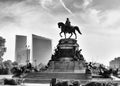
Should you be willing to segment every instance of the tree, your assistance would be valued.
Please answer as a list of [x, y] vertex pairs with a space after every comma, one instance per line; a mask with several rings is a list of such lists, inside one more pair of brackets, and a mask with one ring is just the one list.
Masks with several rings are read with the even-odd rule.
[[3, 62], [4, 66], [4, 70], [5, 74], [10, 74], [11, 73], [10, 70], [11, 70], [13, 66], [12, 65], [12, 61], [10, 60], [5, 61]]
[[0, 57], [1, 59], [4, 54], [5, 51], [6, 53], [5, 41], [5, 39], [1, 37], [0, 38]]
[[12, 61], [10, 60], [6, 60], [8, 61], [4, 61], [3, 63], [6, 68], [12, 68]]
[[14, 66], [18, 66], [18, 62], [15, 61], [11, 64]]

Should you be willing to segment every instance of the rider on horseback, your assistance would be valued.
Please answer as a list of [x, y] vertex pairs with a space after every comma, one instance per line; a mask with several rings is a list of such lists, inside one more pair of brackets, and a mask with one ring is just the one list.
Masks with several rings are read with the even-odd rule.
[[65, 23], [65, 24], [68, 29], [71, 25], [71, 22], [70, 21], [68, 17]]
[[71, 22], [70, 21], [68, 17], [65, 23], [65, 25], [63, 22], [59, 22], [58, 25], [59, 28], [61, 28], [61, 32], [60, 33], [59, 33], [61, 37], [62, 37], [61, 33], [64, 33], [66, 39], [66, 33], [67, 33], [71, 34], [69, 38], [71, 38], [71, 37], [73, 34], [74, 32], [75, 38], [76, 40], [77, 38], [77, 36], [75, 31], [78, 31], [79, 34], [82, 34], [80, 31], [78, 26], [71, 26]]

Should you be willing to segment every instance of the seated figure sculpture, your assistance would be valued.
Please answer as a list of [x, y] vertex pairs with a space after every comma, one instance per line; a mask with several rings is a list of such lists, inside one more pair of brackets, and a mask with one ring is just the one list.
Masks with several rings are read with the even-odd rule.
[[76, 51], [76, 56], [78, 60], [84, 60], [84, 58], [82, 54], [81, 53], [82, 49]]

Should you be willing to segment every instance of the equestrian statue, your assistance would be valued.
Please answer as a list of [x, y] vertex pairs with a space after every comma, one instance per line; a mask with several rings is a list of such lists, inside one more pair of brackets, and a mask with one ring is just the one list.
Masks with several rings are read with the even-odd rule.
[[80, 31], [78, 26], [72, 26], [70, 21], [68, 17], [65, 23], [65, 25], [63, 22], [59, 22], [58, 25], [58, 26], [61, 30], [61, 32], [59, 33], [62, 38], [62, 35], [60, 34], [64, 33], [66, 39], [66, 33], [72, 34], [68, 37], [71, 38], [74, 32], [75, 38], [76, 40], [77, 38], [77, 36], [75, 30], [77, 30], [79, 34], [82, 34], [81, 31]]

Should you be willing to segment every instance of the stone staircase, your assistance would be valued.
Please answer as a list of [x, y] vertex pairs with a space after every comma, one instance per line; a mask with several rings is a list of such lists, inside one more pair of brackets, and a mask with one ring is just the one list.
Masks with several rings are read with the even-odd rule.
[[24, 78], [25, 79], [24, 82], [29, 83], [50, 83], [50, 81], [53, 77], [54, 78], [62, 80], [86, 80], [91, 79], [91, 75], [89, 75], [82, 73], [44, 73], [39, 72], [35, 73], [31, 73], [27, 74]]

